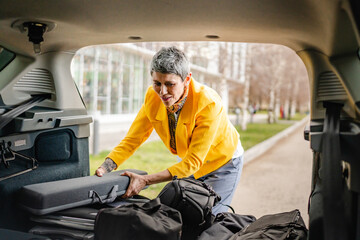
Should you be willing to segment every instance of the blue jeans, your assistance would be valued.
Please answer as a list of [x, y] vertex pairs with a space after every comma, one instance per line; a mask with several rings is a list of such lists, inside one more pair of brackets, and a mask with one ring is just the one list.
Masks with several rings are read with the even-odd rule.
[[214, 171], [202, 177], [198, 178], [198, 180], [203, 181], [208, 184], [213, 188], [215, 192], [221, 196], [221, 201], [217, 205], [213, 207], [212, 211], [214, 215], [221, 212], [227, 212], [229, 208], [225, 205], [230, 205], [235, 192], [237, 186], [239, 182], [243, 166], [243, 155], [239, 157], [231, 159], [225, 165]]

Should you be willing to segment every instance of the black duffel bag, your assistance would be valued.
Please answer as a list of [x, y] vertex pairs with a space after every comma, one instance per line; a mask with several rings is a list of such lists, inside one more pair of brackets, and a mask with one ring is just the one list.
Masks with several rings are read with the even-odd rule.
[[307, 229], [298, 209], [289, 212], [279, 213], [278, 214], [266, 215], [261, 217], [257, 220], [249, 225], [241, 231], [231, 237], [230, 240], [245, 240], [249, 239], [266, 240], [271, 240], [275, 239], [280, 240], [307, 240]]
[[222, 199], [212, 188], [212, 187], [204, 182], [190, 178], [177, 179], [175, 176], [174, 180], [167, 184], [158, 195], [162, 203], [176, 209], [181, 213], [183, 222], [182, 239], [189, 240], [197, 238], [203, 230], [210, 227], [215, 217], [212, 213], [212, 207]]
[[221, 212], [216, 215], [213, 225], [207, 229], [203, 231], [197, 240], [227, 240], [235, 234], [243, 229], [256, 220], [255, 216], [249, 215], [241, 215], [233, 213], [227, 212]]
[[181, 215], [178, 211], [165, 205], [160, 203], [160, 200], [157, 198], [146, 203], [135, 203], [121, 206], [117, 208], [106, 208], [99, 211], [96, 218], [94, 231], [96, 240], [109, 240], [132, 239], [147, 239], [151, 240], [155, 239], [160, 240], [177, 240], [181, 239], [182, 220]]

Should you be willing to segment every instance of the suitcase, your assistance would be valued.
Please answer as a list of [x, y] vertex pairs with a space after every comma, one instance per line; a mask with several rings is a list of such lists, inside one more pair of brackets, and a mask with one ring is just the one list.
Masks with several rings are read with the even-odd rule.
[[69, 209], [54, 213], [46, 215], [40, 216], [35, 216], [31, 217], [32, 221], [38, 224], [28, 232], [35, 234], [49, 237], [52, 239], [62, 240], [65, 239], [88, 240], [94, 239], [94, 234], [93, 232], [95, 219], [97, 214], [99, 210], [95, 208], [85, 207], [78, 207], [80, 208]]
[[125, 171], [129, 171], [143, 175], [147, 174], [146, 172], [138, 170], [131, 169], [129, 170], [124, 170], [111, 172], [106, 174], [102, 177], [92, 176], [83, 177], [43, 183], [28, 185], [21, 188], [18, 193], [18, 204], [31, 213], [37, 215], [43, 215], [67, 209], [96, 203], [100, 203], [102, 204], [112, 202], [116, 199], [116, 197], [124, 194], [129, 184], [129, 177], [120, 175]]
[[94, 225], [95, 219], [99, 209], [87, 207], [78, 207], [80, 208], [69, 209], [50, 214], [39, 216], [32, 216], [30, 219], [38, 224], [43, 225], [50, 225], [65, 228], [70, 228], [78, 230], [89, 231], [94, 231]]
[[65, 239], [88, 240], [94, 239], [94, 225], [97, 214], [101, 208], [114, 208], [125, 205], [135, 203], [144, 203], [151, 200], [141, 195], [136, 195], [131, 198], [123, 199], [119, 197], [113, 202], [100, 205], [99, 203], [91, 206], [72, 208], [49, 214], [38, 216], [32, 216], [30, 219], [38, 225], [32, 228], [29, 232], [34, 234], [41, 235], [61, 240]]
[[65, 228], [61, 228], [49, 226], [34, 226], [29, 232], [34, 234], [46, 236], [51, 238], [52, 239], [61, 240], [65, 239], [78, 240], [93, 240], [94, 238], [94, 234], [93, 232], [83, 231]]

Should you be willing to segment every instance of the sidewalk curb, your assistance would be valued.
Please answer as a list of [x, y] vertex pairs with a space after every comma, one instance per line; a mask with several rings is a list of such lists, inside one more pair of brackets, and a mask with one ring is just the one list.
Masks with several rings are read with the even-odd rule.
[[[249, 163], [250, 162], [263, 154], [271, 148], [279, 141], [283, 138], [286, 137], [305, 124], [305, 123], [309, 121], [309, 116], [308, 116], [301, 120], [301, 121], [297, 122], [284, 130], [275, 135], [268, 139], [252, 147], [244, 152], [244, 165]], [[240, 138], [241, 140], [241, 135]]]

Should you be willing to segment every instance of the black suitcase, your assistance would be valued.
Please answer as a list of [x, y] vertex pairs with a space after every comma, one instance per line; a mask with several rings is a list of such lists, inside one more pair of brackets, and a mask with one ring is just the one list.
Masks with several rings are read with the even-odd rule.
[[134, 203], [144, 203], [151, 200], [147, 198], [139, 195], [136, 195], [130, 198], [124, 199], [118, 197], [113, 203], [97, 204], [86, 207], [81, 207], [69, 209], [45, 215], [37, 216], [32, 216], [31, 220], [37, 224], [38, 224], [29, 231], [31, 233], [45, 236], [59, 240], [67, 239], [84, 240], [90, 240], [94, 239], [94, 225], [97, 214], [101, 208], [114, 208]]
[[36, 215], [44, 215], [66, 209], [82, 206], [99, 202], [101, 204], [114, 201], [116, 197], [124, 194], [129, 184], [129, 177], [120, 175], [125, 171], [131, 171], [138, 174], [144, 175], [148, 173], [143, 171], [131, 169], [111, 172], [106, 174], [102, 177], [92, 176], [83, 177], [43, 183], [28, 185], [21, 188], [18, 194], [18, 202], [21, 207]]
[[32, 216], [30, 219], [34, 222], [41, 225], [41, 226], [46, 225], [51, 225], [55, 227], [64, 228], [69, 228], [77, 230], [88, 231], [94, 231], [94, 225], [95, 219], [99, 209], [95, 208], [85, 207], [81, 207], [77, 208], [69, 209], [50, 214], [39, 216]]

